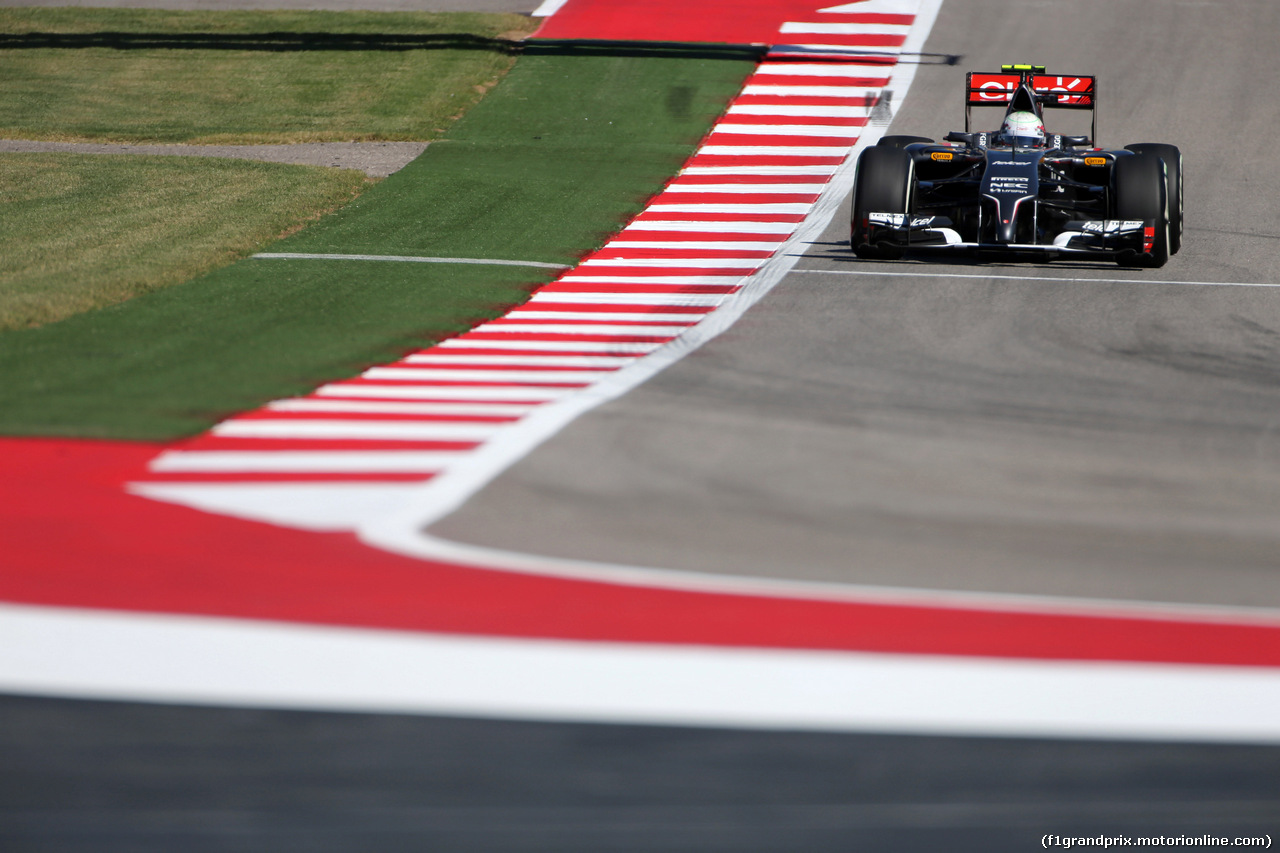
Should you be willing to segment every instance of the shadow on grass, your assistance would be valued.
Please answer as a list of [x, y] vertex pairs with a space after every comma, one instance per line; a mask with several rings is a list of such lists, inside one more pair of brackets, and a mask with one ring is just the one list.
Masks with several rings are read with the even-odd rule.
[[408, 34], [309, 32], [220, 33], [198, 32], [176, 33], [103, 31], [88, 33], [64, 33], [34, 32], [18, 34], [0, 34], [0, 50], [37, 49], [183, 50], [221, 50], [273, 52], [467, 50], [488, 51], [507, 54], [605, 56], [705, 59], [756, 59], [764, 53], [763, 46], [651, 42], [532, 40], [525, 41], [486, 37], [464, 33]]
[[[694, 59], [759, 60], [769, 49], [764, 45], [594, 40], [510, 40], [463, 33], [409, 34], [306, 32], [222, 33], [158, 33], [105, 31], [89, 33], [42, 33], [0, 34], [0, 50], [35, 49], [188, 50], [222, 50], [274, 52], [351, 51], [475, 50], [528, 55], [637, 57]], [[959, 58], [951, 54], [923, 54], [883, 55], [887, 66], [898, 62], [954, 65]], [[817, 55], [778, 58], [803, 62], [847, 61], [847, 57]], [[868, 52], [867, 60], [878, 58], [876, 52]]]
[[182, 33], [111, 32], [73, 33], [32, 32], [0, 35], [0, 49], [78, 49], [101, 48], [117, 50], [224, 50], [280, 52], [315, 51], [366, 51], [455, 50], [477, 50], [513, 54], [521, 52], [522, 42], [461, 33], [407, 34], [305, 32], [223, 33], [192, 32]]

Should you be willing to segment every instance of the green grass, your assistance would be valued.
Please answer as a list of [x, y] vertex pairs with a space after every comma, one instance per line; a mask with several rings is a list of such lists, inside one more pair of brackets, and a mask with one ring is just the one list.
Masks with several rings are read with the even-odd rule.
[[355, 197], [367, 183], [362, 172], [219, 159], [10, 153], [0, 155], [0, 330], [40, 325], [185, 281], [237, 260]]
[[[497, 315], [554, 274], [530, 268], [358, 262], [247, 260], [119, 305], [38, 328], [0, 333], [0, 433], [164, 440], [198, 432], [220, 419], [278, 397], [306, 392], [323, 381], [346, 377]], [[754, 55], [739, 51], [660, 49], [649, 51], [609, 45], [584, 50], [546, 44], [526, 53], [500, 85], [422, 157], [332, 215], [270, 248], [274, 250], [569, 261], [597, 246], [675, 172], [754, 66]]]
[[516, 41], [532, 31], [536, 22], [521, 15], [262, 11], [184, 11], [78, 8], [0, 8], [0, 138], [123, 142], [272, 143], [365, 140], [430, 140], [440, 137], [451, 121], [475, 104], [515, 61]]

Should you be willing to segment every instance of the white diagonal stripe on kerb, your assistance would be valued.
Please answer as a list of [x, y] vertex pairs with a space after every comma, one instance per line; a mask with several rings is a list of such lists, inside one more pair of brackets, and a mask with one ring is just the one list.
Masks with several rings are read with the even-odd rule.
[[[323, 386], [314, 393], [322, 397], [361, 398], [419, 401], [428, 400], [446, 402], [458, 401], [477, 402], [545, 402], [555, 400], [579, 389], [572, 387], [545, 387], [529, 385], [507, 386], [384, 385], [347, 383]], [[487, 342], [492, 348], [493, 342]]]
[[572, 279], [566, 278], [562, 281], [593, 284], [674, 285], [678, 286], [699, 287], [723, 286], [732, 285], [740, 276], [736, 273], [693, 275], [652, 275], [645, 273], [638, 273], [631, 275], [574, 275]]
[[734, 175], [765, 176], [801, 176], [808, 175], [829, 177], [835, 173], [839, 167], [834, 165], [772, 165], [690, 166], [681, 171], [681, 175], [723, 176]]
[[786, 241], [781, 238], [775, 241], [765, 242], [687, 240], [647, 241], [640, 240], [632, 241], [615, 240], [608, 245], [618, 250], [633, 249], [686, 249], [694, 251], [774, 251]]
[[150, 464], [151, 470], [163, 473], [428, 473], [440, 471], [468, 454], [463, 452], [429, 451], [306, 451], [278, 450], [271, 451], [165, 451]]
[[781, 194], [820, 193], [826, 182], [780, 184], [776, 183], [736, 183], [710, 184], [689, 182], [683, 183], [678, 181], [669, 185], [664, 189], [664, 193], [714, 193], [737, 194]]
[[786, 104], [741, 104], [730, 108], [726, 115], [731, 116], [745, 115], [791, 117], [842, 118], [868, 118], [873, 108], [866, 105], [808, 105]]
[[713, 132], [718, 134], [765, 136], [789, 136], [844, 137], [855, 139], [863, 132], [862, 128], [848, 125], [804, 124], [800, 125], [764, 124], [741, 124], [723, 123], [716, 126]]
[[636, 357], [621, 356], [566, 355], [562, 356], [534, 355], [475, 355], [462, 352], [444, 353], [434, 352], [413, 354], [404, 359], [404, 363], [446, 366], [457, 364], [506, 366], [515, 367], [559, 367], [596, 368], [618, 368], [634, 362]]
[[618, 234], [622, 235], [636, 231], [696, 232], [709, 233], [739, 233], [789, 235], [796, 227], [796, 223], [786, 222], [768, 222], [741, 220], [715, 221], [666, 220], [635, 220]]
[[[488, 324], [475, 330], [487, 333], [510, 334], [545, 334], [632, 337], [668, 337], [677, 335], [687, 330], [687, 326], [659, 325], [573, 324], [539, 323], [514, 323]], [[367, 375], [380, 368], [371, 368]]]
[[631, 269], [649, 268], [668, 269], [753, 269], [763, 263], [761, 258], [680, 257], [664, 258], [602, 258], [597, 256], [583, 262], [579, 267], [601, 267]]
[[388, 366], [368, 369], [363, 375], [366, 379], [431, 382], [513, 383], [539, 385], [577, 384], [590, 382], [600, 378], [600, 371], [475, 369], [438, 367], [400, 367]]
[[302, 413], [337, 413], [473, 417], [519, 417], [533, 411], [539, 404], [487, 403], [453, 403], [299, 398], [271, 402], [266, 408], [271, 411]]
[[777, 56], [800, 53], [815, 57], [824, 56], [834, 60], [848, 56], [853, 57], [862, 55], [867, 52], [867, 47], [859, 42], [851, 40], [845, 43], [793, 44], [774, 44], [769, 51], [771, 56]]
[[805, 214], [812, 205], [806, 203], [726, 203], [722, 204], [710, 203], [679, 203], [667, 204], [652, 204], [647, 210], [666, 214], [673, 213], [752, 213]]
[[695, 323], [703, 319], [704, 314], [679, 314], [664, 312], [657, 313], [582, 311], [558, 311], [519, 310], [510, 312], [504, 317], [515, 320], [560, 321], [570, 320], [596, 322], [602, 321], [651, 323], [660, 322], [664, 324], [678, 323]]
[[773, 146], [751, 145], [709, 145], [700, 150], [702, 154], [754, 157], [785, 157], [789, 156], [800, 157], [845, 157], [848, 153], [849, 147], [815, 146]]
[[[554, 341], [519, 339], [497, 341], [493, 340], [452, 339], [439, 345], [449, 349], [498, 349], [507, 350], [575, 352], [588, 353], [622, 353], [640, 355], [650, 353], [663, 345], [656, 342], [644, 342], [562, 341]], [[489, 389], [493, 390], [511, 390], [509, 389]], [[552, 389], [546, 389], [549, 394]]]
[[293, 419], [274, 420], [255, 418], [223, 422], [213, 430], [213, 435], [224, 438], [290, 439], [309, 440], [386, 440], [411, 441], [479, 442], [487, 440], [504, 427], [500, 424], [475, 424], [429, 421], [373, 420]]
[[[720, 294], [661, 293], [623, 293], [613, 292], [591, 293], [580, 292], [568, 293], [540, 293], [534, 294], [527, 304], [543, 302], [559, 303], [568, 302], [603, 305], [624, 304], [687, 307], [714, 307], [720, 305], [728, 295]], [[655, 347], [651, 343], [637, 346]]]
[[819, 23], [799, 22], [785, 22], [779, 31], [784, 34], [817, 34], [840, 35], [907, 35], [911, 25], [900, 24], [823, 22]]
[[773, 62], [765, 60], [756, 70], [752, 77], [752, 81], [762, 76], [793, 76], [838, 78], [842, 77], [853, 78], [877, 78], [887, 80], [894, 70], [892, 65], [844, 62], [838, 64], [786, 62]]
[[878, 88], [840, 86], [835, 85], [825, 86], [768, 84], [748, 84], [743, 91], [743, 96], [760, 95], [798, 97], [822, 97], [856, 99], [865, 101], [870, 98], [872, 102], [880, 97], [882, 90]]

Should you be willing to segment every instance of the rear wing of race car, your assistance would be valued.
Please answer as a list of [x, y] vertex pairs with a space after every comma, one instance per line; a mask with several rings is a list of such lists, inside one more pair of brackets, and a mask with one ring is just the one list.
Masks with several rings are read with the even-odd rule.
[[1035, 94], [1035, 104], [1041, 108], [1091, 110], [1091, 142], [1097, 139], [1097, 120], [1096, 107], [1097, 85], [1096, 77], [1079, 75], [1047, 75], [1044, 66], [1028, 65], [1002, 65], [1000, 73], [971, 72], [967, 74], [965, 124], [966, 133], [971, 132], [971, 109], [976, 106], [994, 106], [1006, 108], [1013, 102], [1022, 85], [1027, 84]]

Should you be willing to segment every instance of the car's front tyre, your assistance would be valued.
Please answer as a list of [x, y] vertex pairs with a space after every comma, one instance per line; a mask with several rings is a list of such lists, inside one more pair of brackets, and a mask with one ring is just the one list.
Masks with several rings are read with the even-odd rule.
[[873, 244], [868, 220], [870, 213], [892, 213], [911, 214], [914, 200], [915, 175], [913, 159], [909, 153], [896, 147], [876, 146], [863, 151], [858, 161], [851, 218], [851, 249], [861, 259], [898, 259], [904, 254], [903, 248], [882, 243]]
[[1170, 225], [1168, 217], [1167, 172], [1164, 160], [1154, 153], [1136, 153], [1132, 156], [1117, 157], [1112, 174], [1112, 216], [1117, 219], [1155, 221], [1154, 240], [1149, 252], [1122, 256], [1118, 261], [1122, 266], [1163, 267], [1170, 257]]
[[1164, 161], [1166, 169], [1169, 230], [1169, 247], [1170, 255], [1177, 254], [1182, 244], [1184, 203], [1183, 198], [1183, 156], [1176, 146], [1160, 143], [1139, 143], [1126, 146], [1126, 149], [1141, 154], [1154, 154]]

